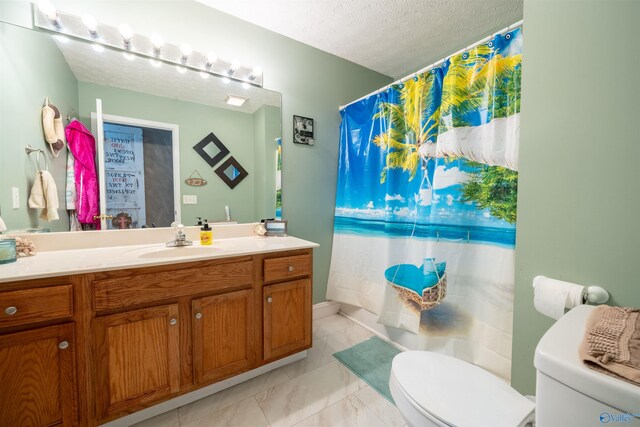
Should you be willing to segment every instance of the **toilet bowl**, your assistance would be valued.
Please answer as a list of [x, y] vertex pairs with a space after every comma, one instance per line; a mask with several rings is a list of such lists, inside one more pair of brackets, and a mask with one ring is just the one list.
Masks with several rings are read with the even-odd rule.
[[584, 336], [587, 319], [594, 306], [579, 306], [567, 313], [548, 330], [540, 341], [535, 351], [536, 383], [536, 404], [521, 395], [504, 382], [478, 366], [441, 354], [423, 351], [410, 351], [398, 354], [393, 360], [390, 378], [390, 390], [398, 408], [410, 426], [505, 427], [525, 426], [535, 420], [538, 427], [575, 426], [598, 426], [609, 422], [640, 427], [640, 387], [587, 368], [579, 357], [578, 348]]
[[462, 427], [473, 426], [514, 427], [525, 426], [533, 422], [535, 405], [532, 401], [518, 393], [504, 381], [475, 365], [446, 355], [425, 351], [407, 351], [397, 355], [393, 360], [390, 378], [390, 390], [397, 407], [409, 425], [416, 427], [429, 426], [458, 426]]

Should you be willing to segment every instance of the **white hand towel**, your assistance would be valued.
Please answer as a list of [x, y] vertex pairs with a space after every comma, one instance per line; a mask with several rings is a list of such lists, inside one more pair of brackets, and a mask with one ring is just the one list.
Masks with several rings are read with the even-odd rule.
[[58, 220], [59, 218], [57, 211], [59, 206], [57, 192], [57, 188], [54, 180], [51, 174], [45, 170], [39, 170], [36, 174], [29, 199], [28, 203], [30, 208], [38, 208], [43, 209], [40, 215], [40, 218], [46, 221]]
[[0, 232], [3, 232], [7, 230], [6, 224], [5, 223], [1, 217], [0, 218]]

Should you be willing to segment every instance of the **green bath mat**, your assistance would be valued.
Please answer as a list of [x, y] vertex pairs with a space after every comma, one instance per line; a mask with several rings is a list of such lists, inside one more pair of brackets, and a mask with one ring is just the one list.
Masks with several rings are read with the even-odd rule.
[[333, 354], [338, 360], [388, 400], [392, 403], [394, 403], [389, 390], [389, 380], [393, 356], [394, 357], [402, 351], [375, 336], [365, 341], [355, 345], [347, 349]]

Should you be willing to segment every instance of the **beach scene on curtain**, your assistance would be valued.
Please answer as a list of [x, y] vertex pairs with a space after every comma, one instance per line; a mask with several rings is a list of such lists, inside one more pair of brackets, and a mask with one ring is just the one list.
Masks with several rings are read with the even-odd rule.
[[419, 334], [420, 349], [440, 351], [477, 364], [506, 379], [510, 378], [520, 109], [520, 81], [522, 62], [522, 31], [516, 29], [469, 50], [448, 58], [436, 67], [347, 106], [341, 113], [342, 117], [333, 247], [327, 298], [364, 308], [377, 315], [379, 323]]

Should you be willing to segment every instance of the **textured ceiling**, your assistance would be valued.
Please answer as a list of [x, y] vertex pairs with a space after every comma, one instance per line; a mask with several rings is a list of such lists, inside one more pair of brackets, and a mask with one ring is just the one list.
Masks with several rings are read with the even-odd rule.
[[196, 0], [202, 3], [229, 14], [392, 77], [400, 78], [436, 61], [494, 32], [522, 19], [522, 0], [267, 0]]

